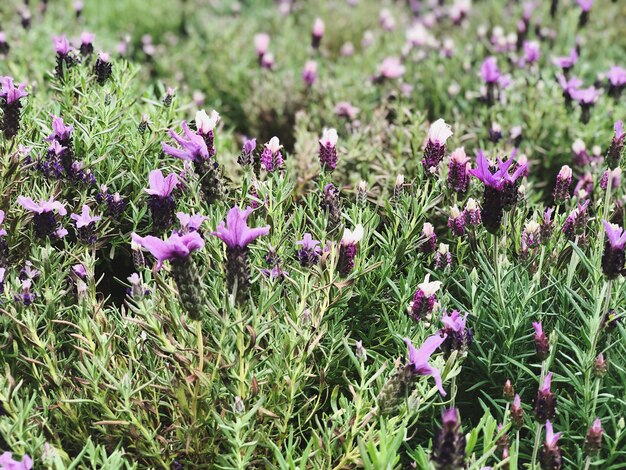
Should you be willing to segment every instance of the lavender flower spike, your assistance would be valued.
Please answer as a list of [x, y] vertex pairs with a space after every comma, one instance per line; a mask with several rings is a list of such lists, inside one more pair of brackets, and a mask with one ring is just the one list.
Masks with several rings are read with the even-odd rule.
[[620, 119], [614, 123], [614, 129], [615, 133], [610, 146], [607, 152], [606, 156], [607, 162], [610, 168], [618, 167], [624, 147], [626, 136], [626, 132], [624, 129], [623, 123]]
[[544, 423], [548, 420], [553, 419], [555, 415], [556, 399], [554, 395], [551, 391], [551, 386], [552, 374], [550, 371], [546, 376], [542, 385], [538, 390], [535, 400], [534, 409], [536, 420], [540, 423]]
[[439, 164], [443, 159], [445, 154], [445, 145], [448, 138], [453, 135], [449, 125], [447, 125], [443, 119], [438, 119], [429, 127], [427, 142], [424, 152], [424, 156], [422, 163], [429, 174], [434, 174], [436, 171]]
[[304, 233], [302, 240], [295, 242], [301, 248], [297, 251], [296, 256], [302, 267], [309, 267], [317, 263], [322, 253], [319, 241], [313, 239], [310, 233]]
[[66, 215], [67, 211], [62, 203], [54, 200], [52, 197], [47, 201], [41, 199], [39, 203], [34, 202], [30, 197], [19, 196], [17, 202], [27, 210], [33, 213], [33, 222], [35, 235], [42, 239], [49, 237], [53, 239], [56, 238], [57, 223], [56, 222], [55, 212], [62, 216]]
[[331, 128], [332, 129], [324, 129], [321, 139], [319, 141], [320, 148], [319, 153], [319, 158], [322, 168], [322, 169], [332, 171], [336, 168], [337, 160], [337, 151], [336, 146], [338, 139], [338, 135], [336, 130]]
[[149, 175], [149, 188], [144, 191], [150, 195], [148, 203], [151, 212], [154, 229], [161, 231], [171, 226], [173, 222], [175, 208], [176, 204], [172, 194], [178, 183], [178, 179], [177, 175], [173, 173], [164, 178], [162, 170], [152, 170]]
[[197, 320], [201, 318], [202, 309], [205, 304], [205, 297], [199, 272], [195, 263], [191, 257], [191, 253], [204, 247], [204, 240], [200, 234], [194, 231], [182, 236], [174, 233], [166, 241], [152, 236], [140, 237], [134, 234], [132, 238], [151, 253], [157, 260], [157, 268], [160, 269], [164, 261], [170, 261], [172, 274], [177, 285], [181, 303], [192, 319]]
[[247, 258], [248, 250], [247, 246], [253, 241], [260, 237], [268, 234], [270, 230], [270, 226], [251, 228], [247, 226], [247, 219], [252, 212], [252, 208], [247, 207], [244, 211], [235, 205], [228, 213], [226, 219], [226, 223], [220, 222], [216, 229], [211, 235], [218, 237], [225, 243], [227, 254], [226, 264], [227, 282], [229, 288], [232, 292], [236, 287], [236, 296], [239, 301], [243, 301], [248, 291], [250, 283], [250, 270]]
[[338, 266], [338, 271], [343, 275], [348, 275], [354, 267], [359, 243], [364, 235], [364, 229], [362, 225], [358, 223], [353, 231], [347, 228], [345, 230], [340, 244], [340, 248]]
[[176, 215], [180, 223], [181, 228], [177, 233], [182, 236], [189, 233], [194, 231], [198, 231], [203, 222], [209, 218], [199, 214], [190, 215], [183, 212], [177, 212]]
[[260, 159], [262, 167], [268, 172], [270, 173], [282, 167], [283, 163], [283, 156], [281, 150], [283, 147], [280, 143], [279, 139], [275, 135], [264, 145], [264, 149], [261, 155]]
[[607, 237], [602, 258], [602, 264], [603, 272], [608, 279], [615, 279], [620, 275], [624, 275], [625, 271], [624, 266], [626, 257], [624, 248], [626, 244], [626, 231], [617, 225], [603, 220], [604, 225]]
[[91, 216], [89, 206], [83, 204], [81, 214], [71, 214], [70, 218], [75, 221], [76, 228], [78, 232], [79, 238], [83, 243], [92, 244], [96, 242], [95, 227], [97, 221], [102, 220], [100, 216]]
[[20, 100], [29, 94], [25, 91], [26, 83], [22, 83], [15, 87], [12, 77], [6, 76], [4, 77], [0, 76], [0, 83], [1, 87], [0, 94], [0, 108], [3, 112], [1, 128], [6, 139], [11, 139], [18, 133], [20, 125], [20, 115], [22, 104]]
[[69, 42], [64, 34], [53, 38], [54, 47], [56, 54], [56, 60], [55, 73], [58, 78], [62, 79], [64, 75], [64, 68], [68, 69], [75, 64], [75, 58], [70, 54], [72, 50]]
[[558, 441], [562, 433], [554, 433], [552, 424], [549, 419], [546, 422], [546, 438], [541, 450], [539, 458], [542, 469], [559, 470], [562, 466], [562, 458], [561, 451], [558, 445]]

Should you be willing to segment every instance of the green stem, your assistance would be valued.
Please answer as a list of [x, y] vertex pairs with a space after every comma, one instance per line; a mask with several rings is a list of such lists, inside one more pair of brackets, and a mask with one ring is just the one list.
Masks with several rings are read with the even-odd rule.
[[532, 455], [530, 464], [531, 464], [530, 468], [534, 469], [536, 468], [535, 464], [537, 457], [540, 442], [542, 427], [543, 426], [541, 423], [537, 423], [536, 430], [535, 440], [534, 443]]
[[585, 461], [585, 465], [584, 470], [588, 470], [590, 468], [591, 462], [591, 457], [589, 456], [587, 456]]
[[500, 306], [502, 313], [505, 309], [505, 305], [502, 292], [501, 279], [500, 275], [499, 260], [499, 251], [498, 253], [499, 246], [499, 242], [498, 238], [495, 233], [493, 236], [493, 256], [496, 290], [497, 295]]

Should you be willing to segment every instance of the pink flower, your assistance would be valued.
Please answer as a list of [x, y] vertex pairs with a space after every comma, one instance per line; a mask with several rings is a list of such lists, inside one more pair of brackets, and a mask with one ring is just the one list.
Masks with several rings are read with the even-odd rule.
[[21, 206], [30, 211], [37, 214], [41, 214], [45, 212], [52, 212], [56, 211], [59, 215], [64, 216], [67, 212], [64, 206], [61, 202], [57, 201], [56, 202], [52, 196], [48, 201], [42, 199], [37, 204], [30, 198], [22, 196], [19, 196], [17, 201]]
[[407, 343], [409, 364], [412, 367], [413, 371], [420, 375], [431, 376], [433, 377], [441, 395], [446, 397], [446, 393], [443, 388], [441, 376], [439, 370], [431, 366], [428, 362], [431, 356], [437, 348], [439, 348], [445, 340], [447, 335], [442, 336], [438, 335], [434, 335], [427, 338], [419, 349], [416, 349], [409, 338], [404, 338], [406, 345]]
[[176, 174], [172, 173], [165, 178], [160, 170], [152, 170], [149, 175], [149, 188], [144, 190], [147, 194], [160, 197], [168, 197], [175, 188], [178, 183], [178, 178]]
[[204, 138], [190, 130], [186, 121], [182, 121], [182, 126], [186, 139], [180, 136], [171, 129], [169, 130], [169, 134], [182, 148], [181, 150], [163, 142], [162, 145], [163, 152], [176, 158], [188, 161], [201, 161], [209, 158], [209, 152]]
[[247, 207], [244, 211], [235, 205], [228, 213], [226, 219], [226, 223], [220, 222], [216, 229], [211, 235], [218, 237], [230, 248], [234, 248], [238, 247], [243, 248], [256, 239], [261, 236], [267, 235], [270, 230], [270, 226], [251, 228], [247, 226], [247, 218], [252, 212], [252, 207]]
[[7, 104], [11, 104], [15, 102], [24, 97], [28, 96], [28, 94], [25, 90], [26, 87], [26, 83], [18, 84], [17, 88], [15, 87], [13, 82], [13, 78], [9, 76], [0, 76], [0, 83], [1, 87], [0, 94], [0, 98], [4, 98]]
[[174, 261], [188, 258], [193, 251], [203, 248], [205, 241], [199, 233], [194, 231], [182, 236], [175, 233], [170, 236], [166, 241], [153, 236], [140, 237], [133, 233], [131, 236], [133, 241], [149, 251], [157, 260], [157, 269], [161, 268], [164, 261]]
[[56, 53], [61, 56], [65, 56], [71, 51], [71, 47], [67, 38], [64, 34], [60, 36], [54, 36], [53, 39], [54, 46]]
[[100, 216], [92, 216], [90, 213], [90, 209], [88, 205], [83, 205], [82, 208], [81, 214], [76, 214], [74, 213], [70, 215], [70, 218], [75, 221], [75, 224], [77, 228], [85, 227], [92, 223], [94, 223], [102, 219]]
[[381, 79], [395, 79], [399, 78], [404, 74], [406, 69], [402, 64], [399, 58], [395, 57], [387, 57], [378, 67], [378, 77]]

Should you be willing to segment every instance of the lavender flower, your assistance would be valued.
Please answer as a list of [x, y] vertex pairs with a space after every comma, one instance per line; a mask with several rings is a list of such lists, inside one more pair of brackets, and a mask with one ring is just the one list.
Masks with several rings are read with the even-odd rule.
[[624, 248], [626, 244], [626, 232], [616, 224], [612, 224], [603, 219], [603, 221], [607, 237], [602, 258], [602, 266], [603, 272], [608, 279], [614, 279], [625, 273], [624, 265], [626, 257]]
[[183, 212], [177, 212], [176, 215], [180, 223], [180, 228], [177, 232], [181, 237], [191, 232], [198, 231], [203, 222], [209, 218], [199, 214], [190, 215]]
[[311, 37], [312, 42], [311, 44], [314, 49], [318, 49], [323, 36], [325, 31], [325, 27], [324, 23], [320, 18], [316, 18], [313, 25]]
[[270, 140], [269, 142], [265, 144], [260, 159], [262, 167], [268, 172], [271, 173], [279, 169], [283, 166], [283, 156], [281, 150], [283, 147], [278, 138], [274, 136]]
[[467, 224], [473, 226], [479, 226], [482, 222], [481, 213], [480, 209], [476, 200], [472, 198], [468, 198], [466, 205], [463, 211], [465, 215]]
[[81, 214], [71, 214], [70, 218], [75, 221], [76, 228], [78, 232], [78, 236], [81, 241], [86, 244], [93, 244], [96, 240], [95, 228], [96, 224], [102, 218], [99, 216], [91, 216], [89, 206], [83, 204]]
[[432, 376], [435, 380], [436, 385], [443, 397], [447, 394], [443, 388], [440, 371], [429, 364], [428, 361], [434, 352], [446, 339], [438, 335], [434, 335], [427, 338], [419, 349], [415, 348], [409, 338], [403, 338], [408, 348], [408, 363], [404, 366], [398, 368], [390, 379], [385, 384], [377, 400], [379, 408], [382, 414], [387, 414], [397, 408], [407, 394], [411, 392], [411, 388], [415, 385], [421, 376]]
[[515, 392], [514, 388], [510, 380], [511, 379], [507, 379], [503, 388], [503, 395], [507, 401], [511, 401], [514, 398]]
[[590, 118], [590, 111], [591, 109], [598, 99], [600, 95], [600, 91], [592, 86], [587, 88], [574, 90], [571, 93], [572, 99], [578, 102], [581, 108], [581, 122], [585, 124], [589, 122]]
[[331, 128], [332, 129], [324, 129], [321, 139], [319, 141], [319, 159], [323, 170], [332, 171], [336, 168], [337, 162], [337, 151], [336, 146], [338, 139], [338, 135], [336, 130]]
[[422, 235], [425, 239], [421, 247], [422, 252], [428, 254], [434, 252], [436, 248], [437, 238], [433, 225], [429, 222], [425, 222], [422, 231]]
[[374, 78], [374, 82], [381, 82], [385, 80], [395, 79], [399, 78], [404, 75], [406, 70], [405, 66], [401, 63], [400, 59], [396, 57], [386, 57], [383, 61], [378, 67], [377, 73]]
[[477, 169], [470, 170], [470, 173], [484, 183], [483, 201], [481, 214], [483, 223], [489, 232], [496, 233], [501, 223], [503, 212], [506, 208], [514, 206], [517, 200], [517, 196], [518, 180], [527, 168], [527, 164], [518, 165], [511, 175], [509, 171], [510, 167], [515, 163], [513, 157], [505, 162], [498, 160], [497, 170], [491, 171], [490, 164], [481, 150], [477, 152]]
[[564, 75], [558, 73], [557, 78], [562, 90], [562, 94], [568, 107], [570, 106], [573, 100], [573, 95], [579, 88], [584, 83], [579, 78], [575, 77], [569, 78], [571, 79], [566, 79]]
[[585, 451], [588, 455], [592, 455], [597, 453], [602, 445], [603, 431], [600, 419], [596, 418], [593, 423], [589, 429], [585, 439], [584, 446]]
[[571, 48], [569, 56], [554, 57], [552, 60], [553, 64], [562, 69], [566, 75], [573, 67], [576, 63], [578, 59], [578, 53], [576, 48]]
[[446, 340], [442, 343], [441, 348], [444, 351], [449, 353], [454, 350], [462, 352], [466, 350], [473, 340], [473, 335], [471, 329], [466, 328], [467, 312], [463, 317], [458, 310], [453, 310], [449, 315], [446, 311], [442, 316], [441, 321], [445, 327], [439, 330], [440, 334], [446, 337]]
[[35, 302], [36, 298], [37, 298], [37, 294], [32, 292], [31, 288], [32, 288], [32, 279], [26, 279], [21, 281], [20, 293], [15, 295], [14, 300], [17, 302], [21, 302], [24, 306], [28, 306]]
[[349, 102], [343, 101], [337, 103], [334, 109], [336, 116], [346, 118], [351, 121], [355, 120], [360, 110], [358, 107], [352, 106]]
[[559, 204], [565, 202], [570, 198], [570, 187], [572, 180], [572, 169], [568, 165], [564, 165], [559, 172], [557, 176], [556, 184], [553, 192], [553, 196], [555, 203]]
[[598, 354], [598, 355], [594, 361], [592, 369], [596, 377], [601, 378], [606, 374], [607, 370], [607, 363], [602, 352]]
[[497, 59], [492, 56], [485, 59], [481, 66], [481, 77], [487, 88], [487, 93], [485, 98], [488, 105], [492, 105], [495, 100], [495, 96], [496, 88], [502, 79], [502, 74], [497, 64]]
[[528, 255], [528, 250], [537, 248], [541, 242], [541, 225], [535, 221], [530, 221], [525, 224], [524, 229], [521, 236], [521, 255], [524, 257]]
[[339, 224], [341, 217], [341, 212], [339, 202], [339, 189], [331, 183], [328, 183], [324, 188], [321, 204], [322, 210], [328, 215], [328, 224], [329, 230], [334, 230]]
[[512, 424], [515, 429], [519, 429], [523, 426], [524, 422], [524, 413], [523, 409], [521, 405], [521, 397], [516, 393], [510, 410], [510, 417]]
[[465, 229], [466, 215], [460, 211], [457, 206], [450, 207], [450, 213], [447, 224], [451, 231], [454, 236], [460, 237], [465, 234]]
[[424, 152], [424, 158], [421, 160], [428, 174], [434, 174], [436, 171], [439, 164], [443, 159], [445, 154], [445, 145], [448, 138], [453, 135], [449, 125], [447, 125], [443, 119], [439, 119], [432, 124], [429, 129], [426, 146]]
[[256, 139], [254, 138], [252, 139], [245, 139], [243, 144], [242, 151], [240, 155], [237, 160], [239, 164], [245, 168], [252, 167], [255, 163], [255, 155], [257, 144]]
[[308, 60], [305, 64], [302, 73], [302, 78], [305, 84], [310, 87], [314, 84], [317, 78], [317, 62], [313, 60]]
[[590, 201], [586, 199], [582, 204], [578, 203], [577, 207], [572, 210], [568, 216], [562, 228], [563, 234], [570, 240], [575, 240], [576, 236], [584, 233], [588, 218], [588, 209]]
[[623, 123], [620, 119], [614, 123], [614, 129], [615, 133], [610, 146], [607, 152], [606, 159], [609, 167], [618, 167], [620, 162], [623, 150], [626, 137], [626, 132], [624, 129]]
[[413, 320], [418, 321], [422, 319], [425, 319], [431, 315], [436, 305], [436, 294], [442, 284], [440, 281], [430, 281], [430, 274], [427, 274], [423, 282], [419, 284], [412, 301], [409, 305], [409, 315]]
[[146, 295], [150, 292], [142, 281], [141, 276], [137, 273], [132, 273], [127, 279], [130, 285], [130, 287], [127, 292], [129, 296], [135, 300], [140, 300]]
[[465, 468], [466, 440], [465, 436], [461, 430], [458, 410], [455, 408], [449, 408], [442, 413], [442, 426], [433, 437], [433, 448], [431, 456], [437, 470], [459, 469]]
[[102, 85], [107, 81], [112, 74], [112, 65], [109, 53], [107, 53], [100, 51], [97, 59], [94, 66], [94, 74], [95, 72], [97, 82]]
[[308, 267], [317, 264], [322, 253], [319, 241], [312, 238], [311, 233], [305, 233], [302, 239], [295, 243], [301, 248], [297, 251], [296, 256], [302, 267]]
[[554, 394], [550, 391], [552, 376], [551, 372], [546, 375], [546, 376], [542, 385], [538, 390], [535, 400], [534, 409], [536, 421], [540, 423], [546, 423], [546, 421], [554, 418], [555, 414], [556, 400]]
[[607, 78], [609, 83], [609, 88], [608, 95], [616, 99], [619, 98], [623, 90], [626, 86], [626, 68], [618, 66], [611, 66], [607, 74]]
[[[52, 132], [46, 139], [47, 141], [52, 142], [53, 147], [58, 157], [58, 160], [64, 172], [67, 176], [71, 176], [73, 174], [73, 170], [72, 166], [74, 162], [74, 148], [72, 138], [73, 126], [64, 124], [63, 117], [52, 115]], [[59, 145], [55, 146], [55, 142]]]
[[428, 363], [429, 359], [436, 349], [440, 347], [446, 339], [446, 336], [434, 335], [427, 338], [419, 349], [415, 348], [409, 338], [403, 338], [408, 348], [408, 357], [409, 361], [408, 365], [414, 373], [423, 376], [432, 376], [441, 395], [446, 397], [446, 393], [443, 387], [440, 371], [432, 366]]
[[536, 351], [538, 357], [540, 361], [544, 361], [549, 355], [550, 351], [549, 340], [543, 331], [541, 322], [533, 322], [532, 325], [535, 331], [534, 336]]
[[524, 41], [523, 45], [524, 57], [524, 62], [530, 64], [537, 63], [541, 55], [541, 51], [539, 42], [535, 41]]
[[8, 470], [31, 470], [33, 467], [33, 461], [28, 455], [24, 455], [20, 461], [14, 459], [12, 452], [5, 452], [0, 455], [0, 468]]
[[608, 188], [610, 181], [612, 189], [618, 188], [620, 184], [622, 171], [620, 167], [618, 167], [612, 170], [608, 169], [603, 172], [600, 183], [601, 188], [606, 191]]
[[56, 62], [55, 71], [58, 78], [62, 79], [64, 76], [64, 70], [72, 67], [76, 63], [76, 59], [72, 56], [72, 50], [69, 42], [64, 34], [53, 38], [54, 47], [56, 54]]
[[227, 252], [226, 267], [227, 284], [230, 291], [235, 291], [237, 299], [240, 301], [244, 300], [249, 289], [250, 281], [250, 270], [247, 257], [249, 244], [256, 239], [269, 233], [270, 226], [251, 228], [247, 226], [247, 219], [252, 212], [252, 208], [249, 207], [243, 210], [235, 206], [227, 213], [226, 223], [220, 222], [215, 231], [210, 234], [219, 238], [225, 243]]
[[178, 135], [171, 128], [169, 131], [169, 135], [183, 148], [179, 149], [163, 142], [162, 147], [164, 153], [185, 161], [200, 162], [209, 158], [209, 152], [205, 140], [202, 136], [191, 131], [186, 121], [182, 121], [182, 126], [186, 139]]
[[469, 186], [469, 158], [466, 154], [463, 147], [461, 147], [453, 151], [450, 156], [448, 171], [447, 181], [450, 188], [459, 193], [465, 193]]
[[204, 110], [201, 110], [196, 113], [195, 124], [196, 122], [197, 132], [204, 140], [210, 157], [214, 157], [216, 152], [214, 145], [214, 132], [217, 125], [221, 118], [218, 112], [213, 110], [209, 116]]
[[95, 38], [95, 34], [88, 32], [82, 32], [80, 36], [81, 44], [79, 49], [82, 56], [87, 57], [91, 55], [94, 51], [93, 42]]
[[204, 241], [198, 232], [191, 232], [182, 236], [174, 233], [166, 241], [152, 236], [140, 237], [134, 235], [134, 240], [140, 243], [142, 247], [148, 250], [157, 260], [157, 269], [160, 269], [164, 261], [170, 261], [172, 274], [176, 283], [182, 305], [188, 313], [191, 319], [196, 320], [201, 319], [202, 309], [206, 302], [199, 271], [191, 256], [192, 252], [204, 247]]
[[554, 433], [552, 424], [549, 419], [546, 422], [546, 438], [541, 450], [539, 458], [542, 470], [559, 470], [562, 466], [562, 458], [561, 451], [558, 445], [558, 441], [561, 436], [561, 433]]
[[153, 227], [158, 231], [162, 231], [172, 226], [176, 204], [172, 194], [178, 183], [178, 179], [177, 175], [173, 173], [164, 178], [162, 170], [152, 170], [149, 175], [149, 188], [144, 191], [150, 195], [148, 203], [152, 217]]
[[18, 134], [20, 123], [20, 115], [22, 106], [21, 99], [29, 95], [25, 90], [27, 83], [22, 83], [15, 87], [12, 76], [0, 76], [0, 108], [3, 112], [2, 122], [1, 126], [5, 139], [11, 139]]
[[588, 22], [591, 8], [595, 0], [575, 0], [581, 9], [581, 12], [579, 18], [579, 27], [581, 28], [585, 26]]
[[449, 245], [444, 243], [440, 243], [437, 251], [435, 255], [435, 269], [439, 269], [444, 270], [452, 266], [452, 255], [449, 249]]
[[352, 232], [349, 228], [344, 229], [344, 233], [340, 245], [338, 265], [337, 269], [341, 275], [348, 275], [353, 269], [355, 264], [355, 260], [358, 250], [358, 246], [364, 235], [364, 229], [361, 224], [357, 224]]
[[42, 200], [38, 203], [34, 202], [30, 197], [19, 196], [17, 200], [21, 206], [33, 214], [33, 227], [36, 236], [41, 239], [49, 238], [53, 240], [58, 238], [56, 217], [54, 212], [63, 217], [67, 212], [64, 206], [61, 202], [56, 201], [51, 197], [48, 201]]

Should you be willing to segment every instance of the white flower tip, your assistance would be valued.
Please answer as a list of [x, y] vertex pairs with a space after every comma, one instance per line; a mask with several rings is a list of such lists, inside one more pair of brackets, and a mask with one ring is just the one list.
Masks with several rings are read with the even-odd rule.
[[209, 116], [204, 110], [201, 110], [196, 112], [196, 125], [198, 130], [204, 134], [214, 130], [217, 124], [220, 119], [220, 115], [214, 109]]
[[275, 136], [271, 138], [269, 142], [265, 144], [265, 147], [269, 149], [272, 153], [274, 153], [281, 149], [282, 147], [278, 138], [278, 137]]
[[338, 134], [336, 130], [337, 129], [331, 128], [329, 129], [324, 129], [323, 132], [322, 136], [319, 142], [324, 146], [329, 145], [332, 147], [335, 147], [337, 143], [338, 139]]
[[429, 140], [440, 145], [443, 145], [449, 137], [453, 135], [451, 128], [444, 120], [440, 118], [431, 125], [429, 129], [428, 136]]
[[364, 230], [363, 225], [359, 224], [355, 226], [353, 231], [347, 228], [344, 231], [342, 239], [342, 243], [346, 245], [355, 244], [361, 241], [364, 235]]
[[400, 187], [404, 185], [404, 175], [402, 174], [398, 174], [396, 180], [396, 187]]
[[434, 233], [434, 229], [433, 225], [429, 222], [425, 222], [423, 226], [422, 233], [423, 235], [427, 237], [431, 237]]

